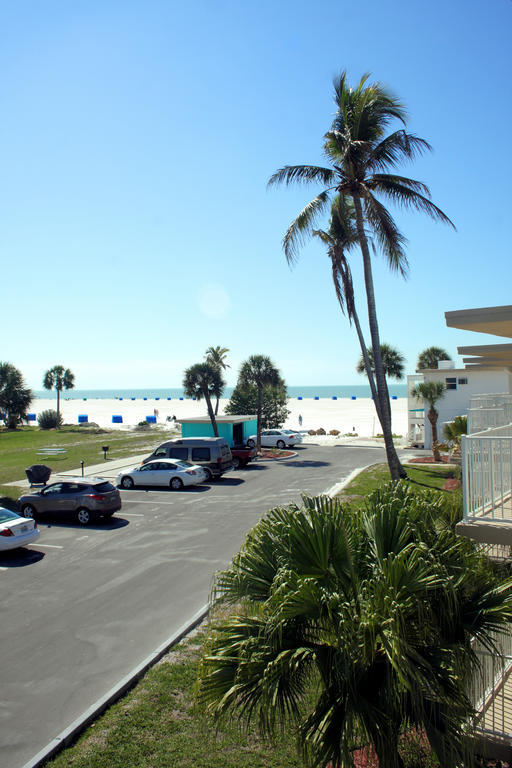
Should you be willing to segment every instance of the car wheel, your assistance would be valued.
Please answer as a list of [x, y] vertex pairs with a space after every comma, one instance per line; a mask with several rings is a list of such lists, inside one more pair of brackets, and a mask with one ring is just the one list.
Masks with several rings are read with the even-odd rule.
[[254, 448], [255, 446], [256, 445], [254, 440], [250, 439], [247, 442], [247, 446], [250, 448]]
[[208, 482], [210, 482], [213, 478], [213, 476], [211, 472], [208, 468], [205, 467], [203, 468], [206, 475], [205, 481]]
[[134, 482], [132, 478], [128, 476], [126, 476], [121, 479], [121, 487], [124, 489], [132, 489], [134, 486]]
[[282, 440], [278, 440], [276, 444], [277, 448], [282, 449], [286, 448], [285, 447], [285, 442]]
[[77, 512], [77, 516], [78, 522], [83, 525], [87, 525], [91, 522], [92, 518], [91, 512], [85, 508], [80, 508]]
[[35, 519], [36, 515], [36, 511], [34, 506], [30, 504], [27, 504], [22, 507], [21, 511], [21, 515], [26, 518], [28, 518]]
[[233, 457], [232, 461], [234, 469], [239, 469], [241, 466], [241, 461], [239, 457]]
[[181, 490], [183, 487], [183, 483], [181, 479], [177, 477], [175, 477], [171, 479], [170, 484], [171, 489], [176, 490]]

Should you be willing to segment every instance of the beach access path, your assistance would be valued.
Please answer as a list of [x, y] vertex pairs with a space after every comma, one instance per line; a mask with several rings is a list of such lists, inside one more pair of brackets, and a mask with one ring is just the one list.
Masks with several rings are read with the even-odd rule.
[[[302, 491], [314, 494], [327, 491], [357, 468], [385, 460], [383, 448], [340, 445], [330, 447], [312, 444], [298, 448], [296, 456], [282, 461], [258, 461], [244, 470], [229, 473], [220, 481], [175, 492], [164, 490], [121, 491], [123, 507], [112, 520], [84, 528], [71, 522], [40, 522], [41, 538], [32, 546], [0, 558], [3, 603], [2, 642], [3, 663], [0, 672], [0, 738], [3, 768], [20, 768], [126, 675], [204, 607], [207, 602], [214, 572], [226, 566], [242, 543], [246, 533], [270, 507], [299, 500]], [[107, 461], [89, 471], [107, 476], [118, 473], [118, 468]], [[138, 462], [124, 460], [129, 467]]]

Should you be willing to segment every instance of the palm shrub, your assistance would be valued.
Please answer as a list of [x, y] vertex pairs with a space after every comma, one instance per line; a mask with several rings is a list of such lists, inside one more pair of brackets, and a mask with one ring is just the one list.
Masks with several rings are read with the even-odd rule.
[[335, 498], [303, 496], [302, 504], [272, 509], [250, 532], [230, 568], [216, 575], [212, 601], [230, 611], [213, 622], [200, 667], [199, 694], [218, 718], [239, 716], [243, 724], [255, 721], [263, 734], [271, 735], [286, 727], [294, 726], [308, 766], [354, 766], [353, 751], [367, 746], [375, 751], [381, 768], [403, 767], [399, 737], [413, 727], [424, 733], [443, 768], [466, 764], [468, 723], [474, 711], [466, 691], [478, 663], [472, 645], [473, 637], [495, 652], [494, 633], [504, 633], [512, 617], [512, 579], [499, 584], [471, 541], [457, 537], [441, 516], [442, 495], [416, 495], [403, 483], [393, 483], [369, 496], [365, 508], [351, 509]]
[[39, 427], [44, 430], [52, 429], [61, 427], [63, 423], [63, 418], [61, 413], [56, 411], [57, 410], [49, 409], [40, 413], [37, 418]]

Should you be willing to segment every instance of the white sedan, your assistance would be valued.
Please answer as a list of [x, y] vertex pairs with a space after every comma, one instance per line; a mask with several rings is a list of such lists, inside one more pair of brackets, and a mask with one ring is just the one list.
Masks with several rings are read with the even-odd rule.
[[36, 522], [32, 519], [27, 519], [7, 509], [0, 507], [0, 552], [15, 549], [32, 543], [38, 539], [40, 535]]
[[167, 486], [174, 490], [180, 490], [185, 486], [198, 485], [207, 479], [206, 471], [200, 466], [192, 464], [183, 460], [162, 458], [157, 461], [152, 461], [128, 471], [121, 472], [117, 477], [116, 485], [128, 490], [136, 486]]
[[[264, 447], [271, 447], [284, 448], [287, 446], [292, 447], [297, 444], [302, 442], [302, 436], [299, 434], [290, 430], [285, 430], [269, 429], [261, 431], [261, 445]], [[247, 443], [248, 447], [253, 447], [256, 445], [257, 435], [253, 435], [248, 438]]]

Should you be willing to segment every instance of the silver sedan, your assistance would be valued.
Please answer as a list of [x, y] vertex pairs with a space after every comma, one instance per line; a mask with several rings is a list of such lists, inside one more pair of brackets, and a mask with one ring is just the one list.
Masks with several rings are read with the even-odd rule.
[[33, 520], [28, 520], [21, 516], [0, 506], [0, 552], [14, 549], [25, 546], [32, 543], [38, 539], [40, 534], [37, 527], [37, 523]]
[[180, 490], [185, 486], [198, 485], [207, 479], [207, 474], [201, 466], [192, 464], [183, 460], [162, 458], [120, 473], [117, 478], [116, 485], [128, 490], [136, 486], [167, 486], [174, 490]]

